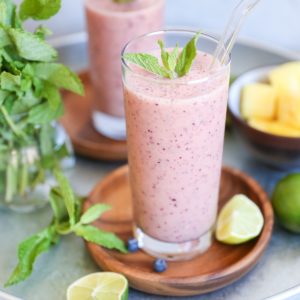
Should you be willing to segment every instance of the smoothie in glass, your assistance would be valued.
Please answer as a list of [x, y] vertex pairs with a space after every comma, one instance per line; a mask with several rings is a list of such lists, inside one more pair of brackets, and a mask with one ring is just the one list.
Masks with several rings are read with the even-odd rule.
[[[124, 75], [124, 87], [129, 156], [130, 178], [134, 210], [135, 234], [144, 250], [155, 256], [176, 260], [190, 258], [205, 251], [210, 245], [212, 231], [216, 218], [217, 210], [227, 102], [229, 81], [229, 62], [224, 66], [218, 66], [211, 74], [208, 69], [212, 61], [212, 56], [208, 50], [216, 47], [216, 41], [209, 37], [202, 35], [198, 42], [199, 49], [195, 60], [189, 74], [177, 79], [170, 79], [160, 78], [136, 66], [123, 61]], [[157, 34], [156, 39], [168, 39], [168, 35], [173, 34], [170, 40], [175, 41], [174, 35], [178, 36], [177, 41], [186, 36], [192, 37], [192, 33], [167, 32]], [[160, 53], [150, 48], [147, 52], [159, 57]], [[124, 51], [133, 52], [130, 43]], [[175, 43], [171, 42], [168, 47], [174, 47]], [[132, 43], [139, 43], [137, 38]], [[203, 47], [209, 52], [202, 52]], [[212, 45], [204, 47], [207, 43]], [[151, 39], [156, 36], [152, 34]]]
[[163, 24], [164, 0], [134, 0], [128, 3], [118, 3], [112, 0], [85, 0], [85, 6], [89, 39], [90, 72], [93, 88], [93, 122], [96, 129], [103, 135], [116, 139], [126, 139], [124, 115], [124, 105], [122, 87], [122, 81], [120, 57], [121, 50], [129, 40], [146, 32], [160, 30]]

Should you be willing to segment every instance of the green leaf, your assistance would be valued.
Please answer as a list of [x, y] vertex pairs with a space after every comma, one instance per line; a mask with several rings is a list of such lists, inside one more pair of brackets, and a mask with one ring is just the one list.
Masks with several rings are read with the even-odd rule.
[[106, 204], [96, 204], [88, 209], [82, 216], [80, 220], [80, 223], [83, 224], [89, 224], [95, 221], [105, 212], [111, 209], [111, 206]]
[[1, 106], [4, 102], [6, 98], [9, 94], [9, 92], [2, 90], [0, 90], [0, 104]]
[[100, 245], [106, 248], [119, 250], [120, 252], [127, 253], [127, 250], [125, 245], [123, 241], [116, 236], [115, 234], [101, 230], [95, 227], [88, 225], [80, 225], [75, 227], [75, 233], [79, 236], [83, 237], [86, 241], [92, 242], [98, 245]]
[[61, 223], [66, 221], [68, 216], [68, 211], [67, 213], [66, 207], [64, 203], [63, 197], [61, 193], [59, 188], [55, 187], [51, 189], [49, 197], [51, 206], [53, 211], [54, 217], [56, 224], [61, 224]]
[[170, 54], [169, 53], [168, 63], [170, 71], [174, 71], [176, 67], [178, 58], [179, 48], [178, 43], [176, 46]]
[[169, 54], [168, 52], [164, 50], [164, 42], [162, 40], [158, 40], [158, 43], [160, 47], [161, 51], [161, 59], [165, 68], [168, 69], [169, 69]]
[[30, 111], [28, 117], [28, 123], [37, 124], [46, 124], [54, 120], [58, 119], [63, 115], [64, 111], [62, 103], [59, 106], [56, 110], [53, 110], [48, 102], [44, 102], [44, 103], [34, 106]]
[[32, 272], [34, 263], [36, 259], [41, 253], [46, 251], [57, 242], [59, 237], [56, 232], [54, 227], [50, 226], [41, 232], [32, 236], [24, 241], [19, 245], [18, 251], [18, 255], [19, 263], [6, 283], [5, 286], [8, 286], [16, 284], [24, 280], [29, 277]]
[[47, 99], [52, 110], [55, 110], [62, 104], [61, 95], [57, 87], [50, 83], [46, 82], [44, 82], [43, 88], [41, 92], [41, 96]]
[[21, 3], [19, 15], [22, 20], [27, 20], [25, 19], [31, 18], [35, 20], [46, 20], [55, 15], [60, 10], [61, 4], [61, 0], [23, 0], [23, 2]]
[[15, 6], [11, 0], [0, 0], [0, 24], [7, 26], [13, 25], [13, 19]]
[[[1, 48], [5, 47], [9, 45], [11, 45], [11, 41], [7, 33], [4, 28], [1, 28], [0, 26], [0, 46]], [[1, 10], [1, 6], [0, 8]]]
[[68, 180], [67, 179], [60, 171], [56, 170], [54, 173], [56, 179], [58, 183], [62, 197], [69, 215], [71, 227], [75, 224], [75, 211], [76, 199], [73, 191]]
[[37, 64], [32, 64], [32, 66], [35, 76], [40, 79], [47, 81], [53, 85], [59, 88], [63, 88], [69, 90], [78, 94], [83, 95], [84, 91], [83, 86], [80, 80], [77, 75], [64, 65], [57, 63], [35, 63]]
[[158, 43], [160, 47], [161, 51], [161, 57], [164, 67], [168, 70], [170, 75], [169, 77], [171, 78], [175, 78], [174, 71], [177, 63], [179, 48], [177, 44], [176, 46], [171, 53], [169, 53], [163, 48], [165, 48], [164, 43], [162, 40], [159, 40]]
[[167, 71], [160, 65], [158, 60], [157, 57], [144, 53], [128, 53], [124, 55], [124, 59], [131, 63], [135, 64], [148, 71], [156, 75], [158, 75], [162, 77], [169, 77], [169, 75]]
[[21, 77], [17, 75], [14, 75], [5, 71], [1, 73], [0, 77], [0, 81], [1, 89], [9, 91], [16, 91], [20, 85], [21, 83]]
[[200, 32], [196, 34], [196, 35], [192, 40], [187, 43], [187, 44], [182, 50], [179, 56], [175, 70], [179, 77], [186, 75], [189, 71], [197, 55], [197, 42], [201, 34]]
[[44, 41], [35, 35], [29, 32], [19, 29], [9, 28], [8, 33], [16, 48], [19, 55], [23, 58], [32, 61], [50, 62], [57, 58], [57, 54], [56, 50]]
[[35, 35], [44, 40], [47, 37], [45, 36], [49, 36], [52, 35], [52, 31], [49, 29], [41, 25], [37, 27], [34, 33], [35, 33]]

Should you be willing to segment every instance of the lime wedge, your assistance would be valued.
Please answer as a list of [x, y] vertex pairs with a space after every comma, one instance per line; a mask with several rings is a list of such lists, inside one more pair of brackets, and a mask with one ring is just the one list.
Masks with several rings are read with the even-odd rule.
[[217, 240], [224, 243], [229, 244], [240, 244], [250, 240], [258, 236], [263, 228], [264, 222], [263, 216], [258, 206], [252, 201], [244, 195], [236, 195], [223, 207], [220, 213], [217, 221], [216, 236]]
[[102, 272], [100, 273], [94, 273], [81, 278], [76, 281], [69, 286], [67, 292], [67, 300], [128, 300], [128, 284], [127, 280], [123, 275], [115, 273], [107, 272]]

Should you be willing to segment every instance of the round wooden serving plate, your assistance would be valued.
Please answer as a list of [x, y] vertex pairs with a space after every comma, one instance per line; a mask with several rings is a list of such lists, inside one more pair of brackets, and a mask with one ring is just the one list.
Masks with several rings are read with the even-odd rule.
[[85, 71], [79, 74], [85, 88], [85, 96], [80, 96], [70, 92], [65, 91], [63, 95], [65, 107], [65, 114], [62, 119], [61, 122], [68, 133], [71, 139], [76, 153], [90, 158], [110, 161], [121, 160], [127, 160], [127, 152], [126, 141], [115, 141], [105, 137], [100, 134], [94, 129], [91, 118], [91, 106], [92, 88], [88, 72]]
[[[127, 277], [132, 288], [153, 294], [175, 296], [186, 296], [206, 293], [223, 287], [239, 279], [255, 266], [266, 248], [271, 237], [274, 218], [272, 209], [269, 199], [257, 182], [245, 174], [232, 168], [224, 167], [222, 173], [220, 196], [220, 209], [234, 194], [243, 193], [253, 200], [260, 208], [264, 216], [265, 222], [261, 235], [256, 239], [238, 246], [225, 245], [215, 241], [207, 252], [193, 260], [181, 262], [169, 262], [167, 271], [163, 273], [157, 273], [153, 271], [152, 266], [154, 259], [142, 251], [136, 253], [124, 254], [102, 248], [92, 243], [87, 243], [87, 247], [94, 260], [103, 270], [121, 273]], [[94, 223], [97, 227], [114, 232], [125, 241], [132, 235], [132, 207], [128, 177], [128, 167], [124, 166], [113, 172], [97, 185], [86, 202], [84, 207], [85, 211], [89, 206], [100, 202], [112, 205], [112, 210], [104, 214], [102, 218]]]

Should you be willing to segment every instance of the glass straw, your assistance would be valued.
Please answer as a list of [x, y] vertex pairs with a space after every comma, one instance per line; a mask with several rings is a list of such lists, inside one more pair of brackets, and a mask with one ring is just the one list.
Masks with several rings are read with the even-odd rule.
[[210, 68], [212, 70], [218, 60], [222, 66], [225, 62], [228, 55], [231, 51], [234, 45], [240, 30], [246, 18], [250, 13], [253, 9], [261, 0], [242, 0], [235, 8], [227, 25], [214, 54], [214, 58]]

